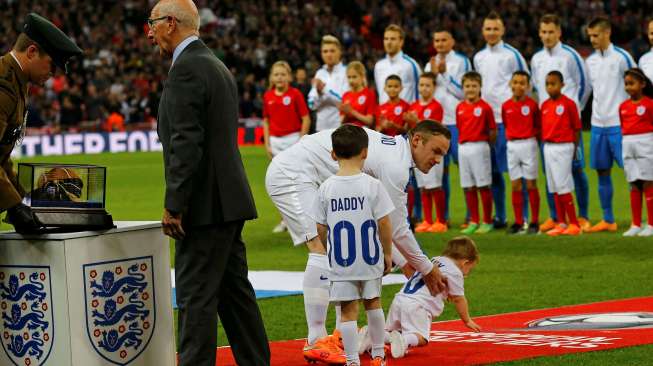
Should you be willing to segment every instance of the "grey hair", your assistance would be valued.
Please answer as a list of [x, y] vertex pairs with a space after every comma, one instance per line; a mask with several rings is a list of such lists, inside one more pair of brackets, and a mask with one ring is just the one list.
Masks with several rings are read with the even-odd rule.
[[176, 17], [181, 25], [182, 28], [190, 29], [196, 32], [200, 31], [199, 30], [200, 24], [200, 18], [196, 8], [193, 3], [193, 12], [192, 10], [182, 6], [178, 2], [174, 1], [162, 1], [157, 5], [159, 13], [163, 15], [168, 15]]

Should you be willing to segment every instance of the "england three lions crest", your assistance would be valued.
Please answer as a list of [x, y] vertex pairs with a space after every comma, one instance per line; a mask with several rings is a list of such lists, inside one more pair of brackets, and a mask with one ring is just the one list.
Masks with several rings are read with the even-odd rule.
[[105, 262], [87, 264], [83, 266], [85, 292], [86, 320], [87, 333], [95, 351], [105, 359], [117, 365], [127, 365], [136, 359], [148, 345], [152, 337], [156, 320], [153, 269], [153, 257], [144, 257]]
[[54, 325], [53, 321], [50, 266], [0, 266], [0, 343], [10, 361], [17, 366], [32, 366], [43, 365], [48, 358], [54, 341]]

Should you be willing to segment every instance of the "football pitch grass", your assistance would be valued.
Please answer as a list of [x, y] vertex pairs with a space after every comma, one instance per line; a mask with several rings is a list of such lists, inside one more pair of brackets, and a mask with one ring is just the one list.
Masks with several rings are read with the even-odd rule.
[[[653, 295], [653, 238], [625, 238], [620, 235], [630, 224], [629, 194], [622, 170], [615, 169], [612, 176], [615, 188], [614, 208], [619, 226], [618, 234], [588, 234], [577, 237], [509, 236], [502, 231], [472, 236], [479, 248], [481, 256], [480, 264], [466, 281], [466, 292], [472, 316], [477, 316]], [[110, 154], [39, 157], [21, 161], [96, 164], [107, 167], [107, 208], [115, 220], [161, 220], [164, 186], [161, 153]], [[264, 178], [268, 159], [261, 147], [243, 147], [241, 151], [257, 206], [259, 218], [246, 224], [244, 233], [250, 270], [274, 270], [303, 271], [306, 263], [306, 248], [293, 248], [288, 233], [271, 234], [271, 229], [280, 219], [265, 191]], [[302, 296], [258, 300], [270, 341], [305, 338], [306, 330]], [[626, 365], [653, 365], [653, 345], [519, 361], [505, 364], [536, 365], [607, 365], [620, 363]], [[452, 229], [447, 234], [418, 234], [419, 243], [429, 256], [439, 255], [447, 240], [460, 234], [458, 228], [465, 214], [462, 191], [459, 187], [457, 167], [452, 165], [452, 195], [451, 199]], [[596, 173], [586, 168], [590, 184], [590, 216], [592, 223], [600, 220]], [[382, 302], [386, 312], [399, 285], [384, 287]], [[543, 188], [544, 180], [541, 176], [539, 182], [542, 202], [540, 216], [544, 219], [549, 215]], [[439, 321], [458, 318], [452, 306], [447, 306]], [[228, 343], [221, 327], [218, 338], [221, 346]], [[331, 308], [327, 325], [330, 331], [334, 323], [334, 314]], [[511, 213], [509, 184], [507, 184], [507, 210]], [[358, 324], [366, 322], [363, 315]], [[10, 229], [6, 223], [1, 229]]]

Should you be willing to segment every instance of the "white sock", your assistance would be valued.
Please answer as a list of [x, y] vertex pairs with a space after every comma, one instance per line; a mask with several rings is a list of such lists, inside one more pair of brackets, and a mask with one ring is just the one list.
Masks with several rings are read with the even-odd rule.
[[335, 327], [336, 329], [340, 329], [341, 319], [341, 306], [338, 302], [335, 306], [334, 304], [335, 309], [336, 321]]
[[371, 354], [373, 359], [377, 357], [384, 358], [385, 353], [384, 350], [384, 344], [385, 330], [384, 332], [385, 320], [383, 310], [382, 308], [379, 309], [369, 310], [365, 313], [367, 313], [368, 325], [368, 329], [372, 343], [372, 349]]
[[325, 324], [329, 300], [329, 292], [330, 282], [328, 278], [329, 272], [327, 257], [321, 254], [310, 253], [304, 275], [303, 284], [305, 311], [308, 328], [308, 344], [312, 345], [319, 339], [327, 335]]
[[349, 321], [345, 322], [342, 322], [339, 329], [341, 333], [343, 342], [344, 350], [345, 351], [347, 364], [355, 362], [360, 363], [358, 352], [358, 340], [357, 325], [357, 321]]
[[403, 336], [407, 346], [410, 347], [414, 347], [418, 346], [419, 342], [419, 339], [416, 334], [411, 333], [409, 334], [402, 334], [402, 336]]

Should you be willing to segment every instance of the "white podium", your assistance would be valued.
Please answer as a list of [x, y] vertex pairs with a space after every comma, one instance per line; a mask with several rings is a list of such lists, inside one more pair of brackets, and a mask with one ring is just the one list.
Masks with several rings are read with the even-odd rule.
[[33, 366], [38, 365], [67, 366], [122, 365], [145, 366], [175, 366], [175, 350], [171, 291], [169, 241], [162, 233], [159, 222], [114, 222], [118, 228], [100, 232], [83, 232], [26, 236], [14, 233], [0, 233], [0, 365]]

